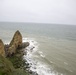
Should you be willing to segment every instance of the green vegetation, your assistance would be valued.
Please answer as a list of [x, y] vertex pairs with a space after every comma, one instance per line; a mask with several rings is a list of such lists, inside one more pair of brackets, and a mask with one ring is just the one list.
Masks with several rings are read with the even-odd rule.
[[26, 71], [26, 66], [24, 69], [25, 64], [26, 65], [24, 60], [22, 58], [24, 54], [23, 50], [24, 52], [23, 48], [24, 48], [30, 44], [28, 42], [24, 43], [22, 43], [22, 36], [20, 32], [18, 31], [16, 31], [14, 35], [12, 40], [9, 45], [4, 45], [4, 44], [0, 38], [0, 75], [29, 75], [29, 73], [30, 72]]
[[12, 75], [13, 71], [15, 70], [11, 62], [4, 57], [2, 56], [0, 56], [0, 75]]
[[0, 75], [29, 75], [29, 73], [25, 70], [23, 69], [24, 63], [24, 61], [22, 59], [22, 53], [17, 52], [16, 54], [10, 57], [6, 58], [0, 55]]

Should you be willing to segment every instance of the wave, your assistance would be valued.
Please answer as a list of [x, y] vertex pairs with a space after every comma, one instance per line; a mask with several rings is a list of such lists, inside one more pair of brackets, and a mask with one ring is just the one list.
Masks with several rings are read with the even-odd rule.
[[49, 65], [45, 64], [45, 62], [40, 61], [34, 58], [35, 57], [40, 57], [36, 55], [37, 50], [38, 52], [38, 54], [43, 58], [45, 58], [45, 56], [42, 51], [38, 51], [38, 47], [39, 45], [37, 41], [36, 42], [34, 38], [23, 38], [23, 42], [29, 42], [31, 44], [25, 49], [25, 53], [26, 51], [27, 53], [28, 54], [24, 55], [24, 58], [27, 62], [27, 64], [28, 62], [30, 67], [29, 70], [34, 72], [38, 74], [39, 75], [61, 75], [63, 74], [54, 73], [56, 72], [52, 71], [52, 69], [47, 66]]

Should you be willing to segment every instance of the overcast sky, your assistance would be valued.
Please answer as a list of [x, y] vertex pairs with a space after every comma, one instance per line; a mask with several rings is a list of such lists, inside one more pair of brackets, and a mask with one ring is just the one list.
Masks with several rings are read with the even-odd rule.
[[76, 25], [76, 0], [0, 0], [0, 21], [16, 22], [30, 22], [45, 23], [49, 23], [64, 24], [72, 24]]

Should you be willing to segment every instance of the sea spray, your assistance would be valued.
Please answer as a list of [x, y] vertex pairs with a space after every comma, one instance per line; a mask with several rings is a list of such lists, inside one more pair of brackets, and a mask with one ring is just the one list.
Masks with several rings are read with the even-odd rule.
[[42, 53], [44, 52], [39, 51], [38, 50], [38, 47], [39, 46], [38, 42], [36, 42], [34, 38], [23, 38], [23, 42], [29, 42], [30, 44], [25, 50], [25, 52], [28, 54], [24, 55], [24, 59], [26, 60], [29, 65], [29, 71], [31, 71], [38, 74], [39, 75], [61, 75], [63, 74], [54, 73], [54, 71], [52, 71], [52, 69], [48, 67], [45, 63], [45, 62], [40, 61], [34, 58], [34, 57], [38, 57], [38, 56], [34, 54], [37, 52], [37, 50], [39, 54], [40, 54], [40, 56], [44, 58], [46, 56]]
[[[45, 58], [45, 56], [43, 52], [37, 49], [39, 48], [39, 43], [37, 41], [36, 42], [34, 38], [23, 38], [23, 42], [29, 42], [31, 44], [28, 47], [25, 48], [25, 51], [24, 51], [25, 53], [24, 53], [25, 55], [23, 56], [23, 59], [27, 61], [26, 63], [29, 64], [29, 69], [28, 70], [39, 75], [64, 75], [59, 73], [55, 71], [52, 68], [49, 68], [49, 66], [45, 62], [43, 62], [37, 59], [36, 58], [40, 58], [41, 57], [41, 58]], [[9, 42], [6, 41], [5, 44], [9, 44]], [[36, 55], [36, 52], [38, 55]], [[35, 58], [35, 57], [37, 57]], [[35, 75], [35, 74], [34, 74]]]

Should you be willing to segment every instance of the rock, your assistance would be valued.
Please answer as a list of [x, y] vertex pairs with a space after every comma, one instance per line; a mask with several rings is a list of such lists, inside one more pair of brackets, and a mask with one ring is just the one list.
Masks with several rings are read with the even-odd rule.
[[24, 48], [28, 46], [29, 46], [29, 42], [25, 42], [21, 44], [23, 45], [20, 47]]
[[4, 45], [4, 44], [0, 38], [0, 56], [1, 54], [4, 58], [5, 56]]
[[10, 46], [8, 52], [9, 56], [11, 56], [16, 53], [16, 48], [13, 44], [11, 47]]
[[8, 56], [15, 54], [17, 49], [18, 48], [22, 46], [22, 37], [21, 33], [17, 30], [14, 35], [12, 40], [9, 45], [8, 54]]
[[7, 58], [8, 53], [9, 45], [7, 44], [6, 43], [4, 47], [6, 56]]
[[29, 70], [29, 73], [32, 75], [38, 75], [36, 72]]
[[21, 33], [17, 30], [14, 35], [12, 41], [10, 42], [10, 46], [14, 45], [16, 49], [19, 47], [21, 47], [22, 43], [22, 37]]
[[22, 43], [22, 37], [21, 33], [17, 30], [14, 35], [12, 40], [9, 45], [9, 49], [7, 45], [5, 49], [5, 50], [7, 54], [7, 56], [10, 56], [16, 53], [17, 51], [18, 53], [18, 50], [26, 47], [29, 46], [29, 42], [26, 42]]

